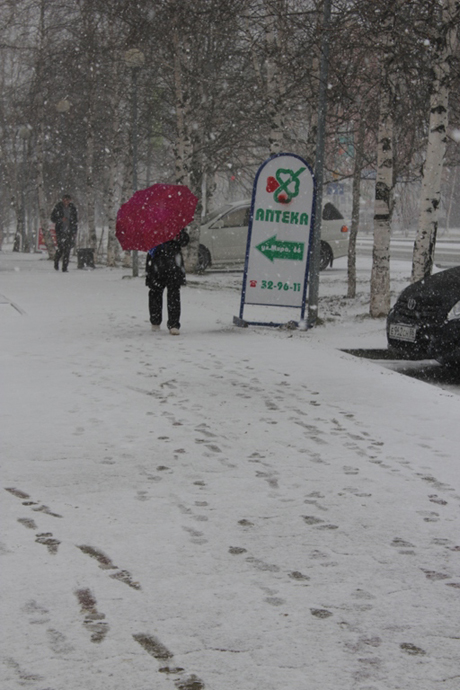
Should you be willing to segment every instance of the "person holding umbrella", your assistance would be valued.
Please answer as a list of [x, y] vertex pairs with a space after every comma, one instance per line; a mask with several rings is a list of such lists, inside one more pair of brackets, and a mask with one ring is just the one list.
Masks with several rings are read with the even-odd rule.
[[168, 316], [167, 327], [171, 335], [180, 335], [180, 320], [181, 308], [180, 289], [186, 282], [184, 263], [181, 249], [189, 243], [189, 235], [184, 227], [175, 238], [153, 248], [147, 253], [146, 264], [146, 285], [149, 289], [149, 312], [152, 331], [159, 330], [162, 319], [163, 295], [165, 288], [167, 289], [167, 306]]
[[162, 321], [162, 312], [163, 292], [167, 287], [168, 328], [171, 335], [180, 335], [180, 287], [185, 284], [185, 270], [181, 249], [189, 243], [189, 236], [185, 228], [193, 221], [198, 199], [187, 186], [157, 183], [152, 186], [138, 191], [118, 209], [116, 225], [116, 236], [125, 251], [137, 250], [147, 252], [146, 269], [146, 284], [149, 289], [149, 308], [152, 330], [158, 330]]

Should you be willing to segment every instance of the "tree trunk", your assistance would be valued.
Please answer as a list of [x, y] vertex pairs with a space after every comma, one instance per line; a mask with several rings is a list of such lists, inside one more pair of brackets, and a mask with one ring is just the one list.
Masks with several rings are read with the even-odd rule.
[[448, 105], [450, 81], [450, 59], [455, 49], [457, 34], [457, 25], [460, 8], [460, 0], [444, 0], [443, 11], [443, 25], [437, 37], [433, 68], [434, 74], [430, 104], [429, 134], [425, 161], [423, 171], [419, 224], [413, 252], [412, 283], [430, 275], [433, 265], [438, 223], [438, 217], [441, 198], [441, 183], [443, 164], [446, 148], [448, 117]]
[[116, 220], [118, 205], [117, 185], [116, 183], [118, 167], [117, 162], [119, 159], [121, 149], [120, 144], [121, 133], [120, 133], [118, 108], [116, 103], [112, 101], [112, 106], [114, 114], [113, 120], [112, 131], [113, 147], [111, 152], [109, 161], [108, 184], [107, 197], [108, 219], [107, 260], [107, 266], [112, 267], [116, 265], [119, 258], [120, 246], [116, 237]]
[[38, 124], [36, 132], [36, 179], [38, 203], [39, 222], [48, 254], [49, 259], [53, 259], [56, 251], [52, 236], [49, 230], [50, 216], [47, 207], [45, 188], [44, 167], [45, 145], [45, 108], [43, 100], [43, 95], [40, 90], [42, 86], [44, 75], [44, 54], [46, 41], [45, 30], [45, 0], [41, 0], [40, 7], [39, 40], [39, 45], [37, 53], [36, 71], [37, 93], [35, 108], [35, 119]]
[[88, 233], [88, 247], [94, 250], [95, 259], [97, 254], [97, 239], [95, 223], [95, 197], [93, 172], [94, 166], [94, 132], [92, 118], [92, 109], [90, 105], [88, 114], [87, 131], [86, 164], [86, 191], [87, 211]]
[[[182, 63], [183, 47], [180, 40], [176, 22], [173, 35], [175, 48], [174, 65], [174, 75], [176, 106], [176, 122], [177, 132], [175, 150], [175, 173], [176, 183], [190, 186], [191, 181], [190, 177], [193, 152], [192, 136], [189, 125], [191, 120], [190, 105], [190, 94], [188, 89], [183, 86]], [[189, 228], [190, 242], [183, 251], [184, 262], [186, 271], [191, 272], [195, 270], [198, 261], [199, 235], [200, 225], [199, 221], [194, 221]]]
[[117, 198], [116, 189], [117, 157], [116, 151], [113, 151], [110, 159], [109, 166], [107, 198], [108, 220], [107, 256], [107, 266], [112, 267], [116, 266], [119, 257], [120, 247], [116, 235]]
[[94, 109], [96, 94], [96, 43], [94, 34], [95, 18], [92, 0], [85, 0], [82, 7], [82, 18], [86, 43], [86, 73], [87, 95], [86, 132], [86, 204], [88, 231], [87, 236], [87, 246], [93, 250], [96, 260], [98, 247], [95, 223], [95, 199], [94, 176]]
[[388, 314], [390, 307], [390, 244], [393, 183], [393, 121], [390, 102], [390, 95], [387, 88], [381, 96], [381, 117], [378, 138], [377, 163], [377, 170], [374, 211], [374, 234], [373, 257], [371, 276], [371, 286], [370, 315], [374, 318], [384, 317]]
[[383, 56], [381, 74], [378, 139], [377, 146], [377, 163], [374, 210], [374, 239], [371, 278], [370, 315], [374, 318], [384, 317], [388, 314], [390, 307], [390, 250], [391, 218], [393, 207], [394, 167], [393, 134], [394, 126], [394, 82], [395, 76], [392, 72], [392, 65], [394, 58], [394, 42], [393, 27], [398, 6], [402, 0], [396, 0], [387, 10], [387, 14], [382, 23]]
[[40, 118], [37, 112], [37, 118], [40, 125], [37, 133], [36, 146], [37, 158], [36, 173], [38, 204], [39, 222], [43, 234], [43, 238], [48, 252], [49, 259], [53, 259], [56, 251], [52, 236], [49, 230], [49, 223], [50, 223], [46, 200], [44, 174], [44, 124], [43, 117]]
[[[133, 171], [131, 151], [129, 145], [127, 144], [124, 150], [123, 163], [122, 162], [124, 173], [122, 176], [122, 184], [120, 204], [121, 205], [125, 202], [132, 196], [133, 182]], [[132, 258], [131, 251], [123, 251], [122, 260], [122, 266], [125, 268], [132, 268]]]
[[174, 43], [175, 47], [174, 64], [174, 74], [176, 109], [176, 121], [177, 133], [175, 149], [175, 176], [177, 184], [190, 185], [190, 168], [192, 156], [192, 140], [189, 128], [190, 118], [190, 94], [187, 88], [184, 87], [182, 73], [182, 62], [181, 58], [183, 52], [178, 30], [176, 25], [174, 32]]
[[361, 177], [363, 165], [364, 153], [364, 142], [366, 130], [364, 118], [360, 118], [356, 141], [352, 191], [352, 212], [348, 251], [348, 286], [347, 297], [352, 298], [356, 297], [356, 242], [359, 226]]
[[276, 155], [284, 150], [284, 114], [283, 110], [285, 93], [283, 76], [280, 69], [281, 35], [281, 27], [286, 10], [284, 0], [276, 0], [276, 11], [269, 3], [265, 2], [267, 16], [265, 21], [266, 47], [267, 54], [266, 63], [266, 85], [268, 106], [269, 130], [269, 145], [270, 155]]

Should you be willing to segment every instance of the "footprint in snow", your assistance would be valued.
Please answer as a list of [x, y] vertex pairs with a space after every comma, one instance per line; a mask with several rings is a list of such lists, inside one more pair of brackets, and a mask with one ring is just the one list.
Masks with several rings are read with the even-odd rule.
[[312, 615], [320, 619], [325, 619], [333, 615], [332, 612], [329, 611], [325, 609], [310, 609]]

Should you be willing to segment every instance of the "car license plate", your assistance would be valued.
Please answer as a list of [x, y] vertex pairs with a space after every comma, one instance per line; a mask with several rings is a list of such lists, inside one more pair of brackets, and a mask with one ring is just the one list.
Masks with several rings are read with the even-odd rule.
[[400, 324], [391, 324], [389, 330], [389, 336], [394, 339], [404, 341], [411, 342], [415, 342], [416, 338], [416, 327]]

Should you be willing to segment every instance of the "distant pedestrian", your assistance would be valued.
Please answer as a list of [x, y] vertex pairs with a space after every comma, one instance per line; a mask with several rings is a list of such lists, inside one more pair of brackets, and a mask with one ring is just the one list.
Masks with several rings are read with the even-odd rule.
[[175, 238], [152, 249], [147, 253], [146, 266], [146, 284], [149, 289], [149, 311], [152, 330], [159, 330], [162, 319], [163, 293], [166, 287], [167, 291], [167, 303], [168, 317], [167, 326], [171, 335], [180, 335], [180, 320], [181, 308], [180, 289], [186, 282], [184, 263], [181, 249], [189, 243], [189, 235], [183, 228]]
[[65, 194], [60, 202], [57, 203], [52, 212], [51, 216], [51, 220], [55, 225], [57, 247], [54, 259], [54, 266], [55, 270], [59, 270], [59, 262], [62, 257], [62, 271], [67, 273], [71, 248], [75, 245], [78, 228], [78, 219], [77, 210], [71, 199], [71, 195]]

